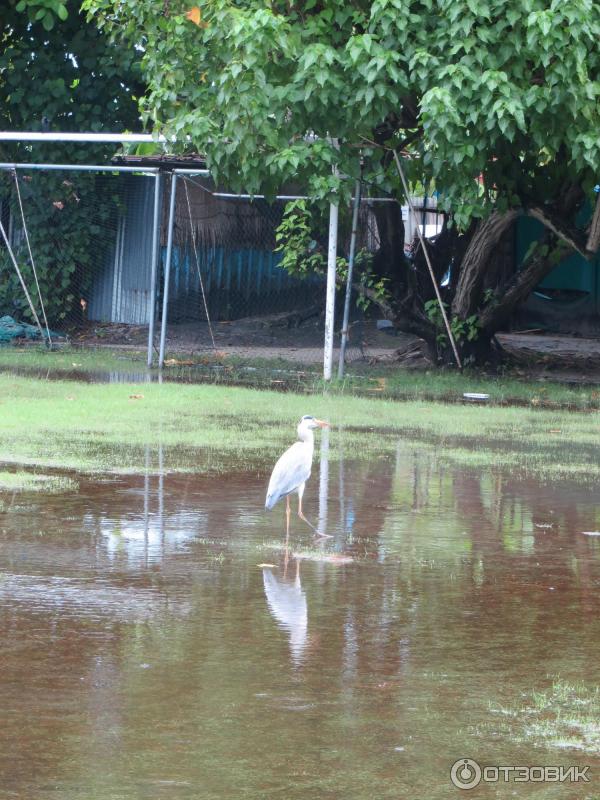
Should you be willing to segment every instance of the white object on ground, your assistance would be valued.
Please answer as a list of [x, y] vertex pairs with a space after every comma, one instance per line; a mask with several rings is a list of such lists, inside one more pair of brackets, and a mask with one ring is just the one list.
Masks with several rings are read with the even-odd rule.
[[479, 393], [473, 393], [467, 392], [462, 394], [465, 399], [475, 401], [485, 401], [489, 400], [489, 394]]

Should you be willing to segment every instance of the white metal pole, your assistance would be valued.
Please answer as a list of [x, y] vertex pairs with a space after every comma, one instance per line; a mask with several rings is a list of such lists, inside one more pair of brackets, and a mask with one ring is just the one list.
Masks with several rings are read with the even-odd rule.
[[346, 293], [344, 307], [342, 329], [338, 368], [338, 379], [342, 379], [344, 375], [345, 355], [348, 337], [353, 271], [355, 256], [358, 222], [358, 216], [361, 198], [361, 181], [357, 178], [353, 210], [351, 238], [348, 264]]
[[332, 376], [333, 352], [334, 322], [336, 278], [336, 269], [338, 226], [338, 214], [339, 208], [337, 204], [331, 202], [330, 209], [328, 253], [325, 322], [324, 351], [324, 369], [323, 376], [325, 380], [330, 381]]
[[98, 172], [121, 173], [155, 174], [159, 168], [138, 166], [136, 167], [127, 167], [111, 165], [58, 164], [32, 163], [0, 162], [0, 170], [22, 170], [29, 171], [33, 170], [56, 171], [75, 171]]
[[111, 143], [151, 143], [158, 142], [163, 143], [168, 140], [162, 135], [156, 137], [151, 134], [102, 133], [46, 132], [6, 131], [0, 131], [0, 141], [35, 142], [66, 142]]
[[160, 218], [162, 177], [160, 173], [157, 173], [154, 179], [154, 199], [153, 218], [151, 276], [149, 320], [147, 363], [150, 369], [153, 363], [153, 353], [155, 322], [156, 289], [158, 266], [158, 257], [160, 245]]
[[327, 532], [329, 477], [329, 429], [325, 428], [321, 431], [320, 454], [319, 496], [318, 532], [326, 536]]
[[162, 318], [161, 323], [160, 347], [159, 354], [159, 368], [163, 368], [164, 362], [167, 318], [168, 314], [169, 283], [172, 249], [175, 207], [177, 175], [172, 173], [171, 180], [171, 188], [169, 214], [168, 228], [167, 249], [165, 259], [165, 267]]

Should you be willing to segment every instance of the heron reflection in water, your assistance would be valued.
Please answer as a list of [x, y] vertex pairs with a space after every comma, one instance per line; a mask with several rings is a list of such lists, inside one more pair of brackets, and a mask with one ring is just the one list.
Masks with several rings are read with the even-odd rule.
[[[269, 610], [271, 614], [279, 624], [289, 635], [289, 639], [292, 661], [297, 665], [301, 662], [307, 642], [308, 634], [308, 624], [306, 595], [301, 585], [300, 576], [300, 560], [297, 559], [294, 579], [288, 580], [285, 568], [282, 577], [276, 576], [269, 567], [263, 568], [263, 584]], [[287, 550], [286, 552], [286, 567], [287, 569]]]
[[291, 508], [290, 503], [290, 494], [294, 492], [298, 493], [298, 516], [312, 528], [316, 535], [325, 537], [329, 535], [319, 532], [305, 516], [302, 510], [302, 500], [307, 480], [310, 476], [314, 450], [314, 438], [313, 429], [329, 427], [329, 423], [318, 419], [310, 415], [304, 415], [300, 421], [297, 428], [299, 440], [284, 452], [277, 462], [272, 472], [267, 492], [265, 506], [267, 510], [271, 510], [281, 497], [286, 497], [286, 534], [289, 534]]

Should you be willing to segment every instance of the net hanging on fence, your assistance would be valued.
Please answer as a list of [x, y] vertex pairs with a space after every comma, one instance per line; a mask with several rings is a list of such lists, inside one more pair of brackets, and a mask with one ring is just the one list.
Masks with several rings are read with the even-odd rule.
[[[276, 232], [284, 213], [286, 200], [268, 201], [234, 196], [204, 177], [180, 175], [177, 182], [166, 330], [167, 356], [178, 358], [184, 353], [229, 358], [248, 364], [285, 361], [298, 366], [322, 366], [325, 299], [324, 274], [293, 275], [281, 267], [282, 254], [276, 250]], [[66, 170], [18, 170], [17, 178], [50, 329], [83, 346], [109, 345], [145, 350], [151, 316], [156, 315], [155, 339], [161, 326], [168, 231], [170, 180], [163, 181], [155, 290], [152, 294], [153, 213], [156, 175], [148, 174]], [[350, 363], [394, 353], [395, 339], [377, 331], [376, 315], [359, 307], [353, 297], [347, 358]], [[0, 172], [0, 212], [29, 288], [35, 286], [14, 183], [9, 170]], [[31, 323], [31, 315], [5, 249], [0, 248], [0, 316], [9, 315], [17, 322]], [[372, 200], [365, 197], [360, 207], [358, 250], [375, 254], [381, 242]], [[342, 319], [343, 288], [341, 284], [336, 309], [336, 348]], [[338, 255], [347, 255], [350, 229], [340, 231]], [[426, 225], [441, 224], [434, 210], [427, 210]], [[326, 219], [320, 244], [326, 250]]]
[[[0, 173], [0, 192], [1, 210], [12, 248], [39, 315], [44, 316], [39, 299], [41, 295], [49, 325], [64, 337], [80, 335], [91, 319], [105, 317], [106, 293], [101, 285], [111, 270], [118, 241], [120, 218], [127, 198], [127, 188], [119, 177], [111, 174], [64, 171], [18, 170], [16, 180], [8, 170]], [[18, 321], [31, 322], [32, 313], [10, 265], [8, 251], [4, 247], [0, 253], [0, 315], [11, 315]], [[29, 250], [36, 266], [34, 275]], [[23, 216], [20, 211], [19, 199], [23, 207]]]

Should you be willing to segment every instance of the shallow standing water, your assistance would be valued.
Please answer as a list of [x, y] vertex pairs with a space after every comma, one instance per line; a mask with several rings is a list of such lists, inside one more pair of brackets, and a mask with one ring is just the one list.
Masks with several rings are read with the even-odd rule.
[[[399, 443], [396, 457], [368, 463], [358, 460], [316, 464], [306, 497], [306, 514], [332, 537], [315, 545], [311, 531], [295, 518], [286, 550], [283, 506], [266, 515], [262, 509], [267, 472], [200, 476], [81, 477], [79, 492], [54, 496], [6, 495], [0, 527], [0, 797], [82, 800], [218, 798], [440, 798], [453, 797], [600, 797], [600, 755], [548, 747], [531, 737], [503, 709], [517, 709], [532, 689], [548, 689], [554, 676], [600, 684], [600, 539], [582, 533], [600, 528], [595, 487], [524, 480], [498, 471], [475, 473], [439, 465], [433, 453]], [[462, 756], [487, 764], [590, 764], [590, 785], [521, 784], [487, 785], [464, 794], [450, 784], [450, 766]]]

